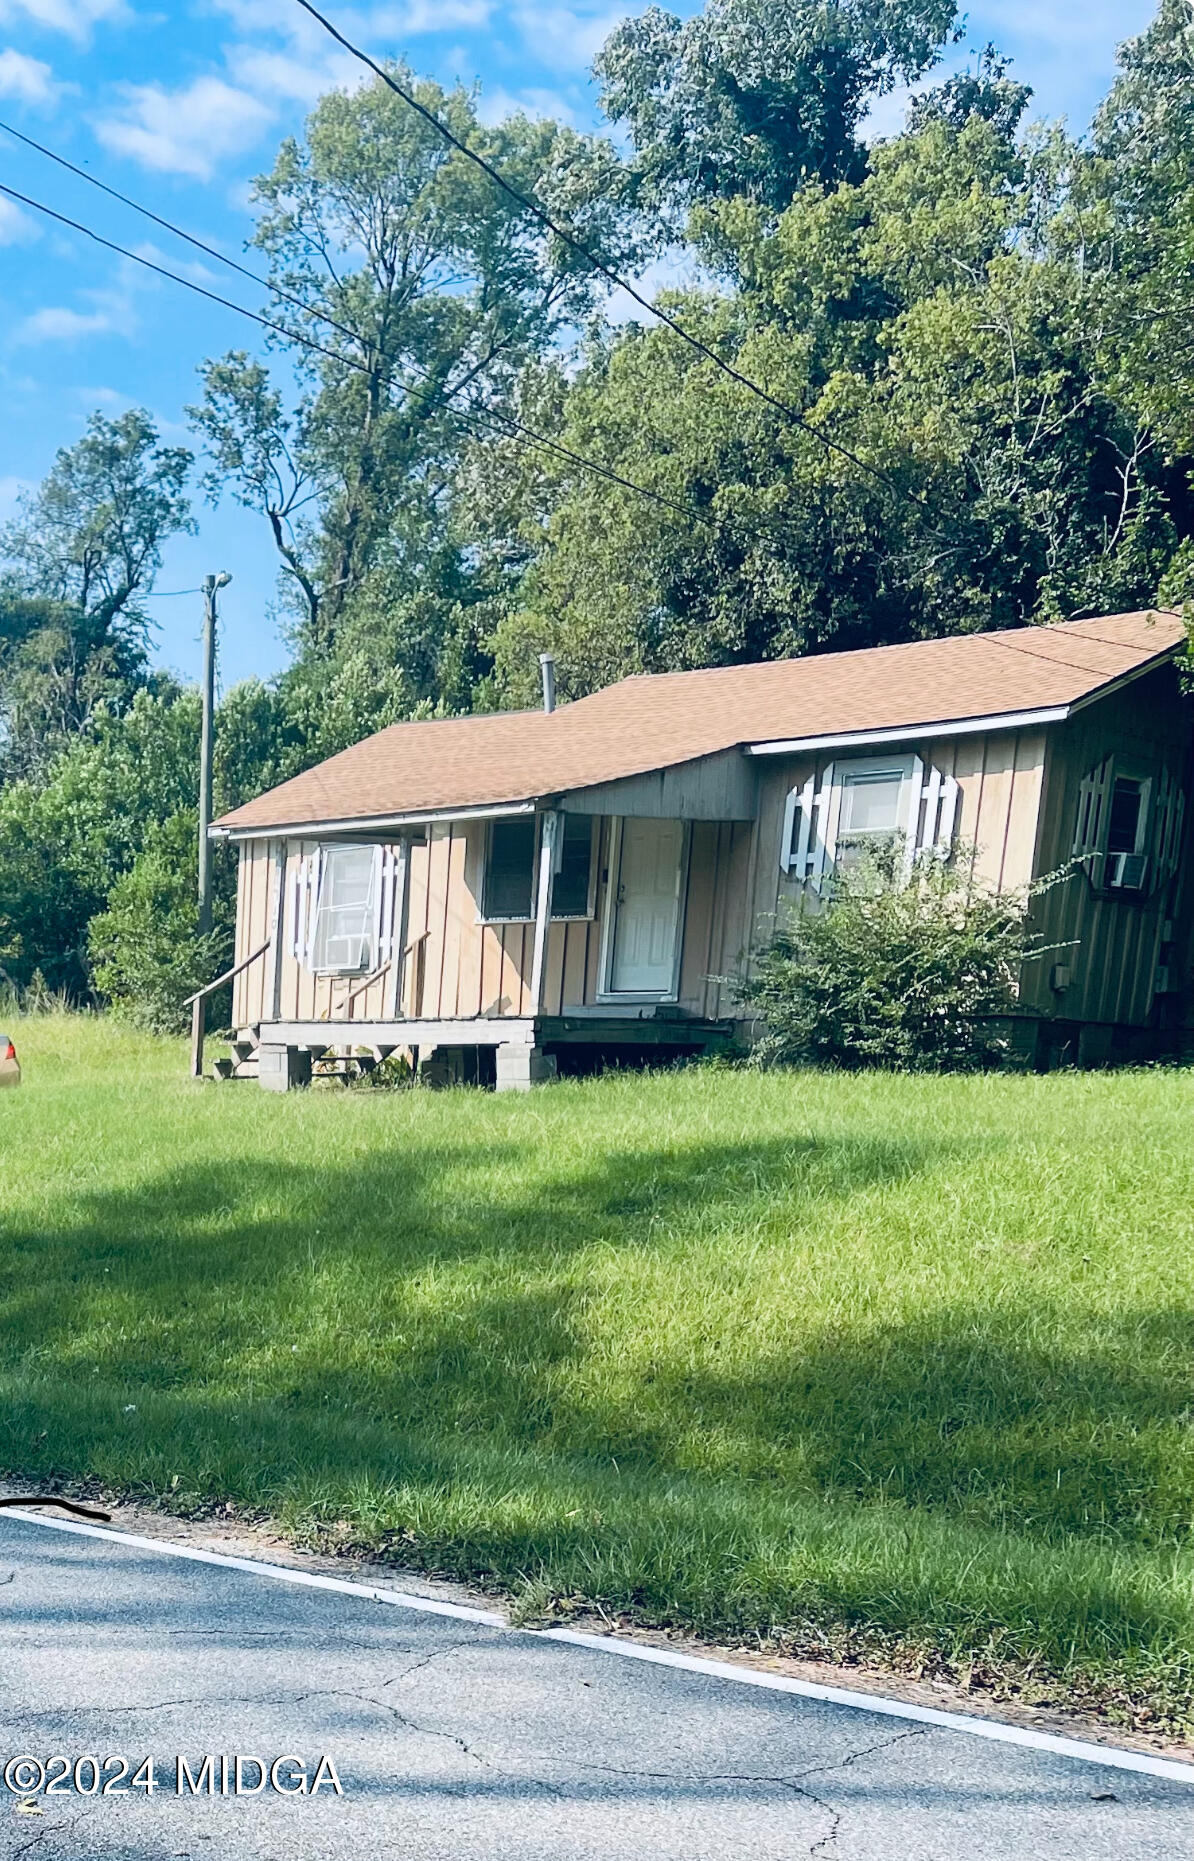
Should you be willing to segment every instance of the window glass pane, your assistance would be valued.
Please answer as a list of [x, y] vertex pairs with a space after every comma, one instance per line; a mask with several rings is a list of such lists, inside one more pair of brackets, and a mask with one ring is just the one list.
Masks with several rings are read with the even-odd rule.
[[1142, 786], [1140, 782], [1120, 777], [1114, 783], [1109, 820], [1108, 853], [1132, 853], [1136, 851], [1142, 799]]
[[533, 915], [532, 904], [534, 886], [535, 818], [528, 816], [491, 822], [485, 884], [485, 917], [502, 919], [528, 919]]
[[899, 808], [902, 779], [899, 773], [884, 772], [847, 778], [842, 797], [841, 831], [848, 833], [892, 832], [899, 827]]
[[563, 815], [561, 819], [563, 838], [559, 869], [554, 880], [552, 903], [552, 916], [569, 917], [582, 917], [588, 914], [593, 817], [577, 815]]
[[315, 970], [363, 971], [373, 966], [373, 897], [374, 847], [335, 847], [325, 851], [320, 886], [312, 960]]

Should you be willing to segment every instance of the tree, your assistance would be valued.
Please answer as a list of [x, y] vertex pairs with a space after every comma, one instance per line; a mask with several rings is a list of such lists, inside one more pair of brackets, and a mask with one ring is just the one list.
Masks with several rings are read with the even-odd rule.
[[992, 123], [1003, 137], [1010, 139], [1016, 132], [1032, 95], [1031, 87], [1009, 78], [1010, 60], [1001, 56], [994, 45], [990, 42], [978, 53], [975, 69], [954, 74], [935, 87], [914, 97], [907, 112], [906, 130], [914, 135], [934, 121], [942, 121], [957, 129], [964, 128], [972, 117]]
[[868, 103], [899, 84], [914, 82], [935, 62], [955, 23], [954, 0], [713, 0], [686, 21], [655, 6], [615, 27], [595, 62], [603, 109], [610, 120], [625, 127], [634, 148], [634, 172], [644, 199], [677, 226], [687, 208], [707, 199], [744, 198], [779, 214], [807, 181], [860, 178], [865, 159], [858, 135]]
[[1120, 74], [1095, 119], [1093, 152], [1087, 162], [1073, 235], [1086, 260], [1107, 265], [1113, 278], [1116, 316], [1104, 360], [1110, 382], [1148, 419], [1173, 461], [1194, 451], [1194, 340], [1191, 333], [1191, 306], [1194, 301], [1194, 20], [1187, 0], [1163, 0], [1149, 29], [1119, 49]]
[[79, 442], [60, 451], [41, 488], [23, 500], [18, 516], [0, 532], [0, 554], [6, 563], [0, 583], [0, 712], [9, 767], [19, 771], [39, 768], [65, 741], [82, 730], [100, 705], [124, 702], [145, 675], [149, 621], [141, 599], [160, 567], [162, 545], [172, 534], [193, 529], [185, 487], [193, 457], [185, 449], [162, 446], [152, 419], [142, 410], [132, 410], [114, 421], [93, 413]]
[[[1194, 514], [1182, 479], [1164, 467], [1140, 412], [1108, 382], [1104, 361], [1115, 312], [1105, 273], [1084, 270], [1072, 251], [1072, 146], [1055, 133], [1021, 146], [1002, 121], [971, 110], [960, 124], [931, 113], [919, 132], [876, 144], [860, 182], [808, 183], [779, 217], [747, 199], [704, 203], [689, 219], [704, 256], [737, 281], [735, 289], [672, 300], [686, 326], [806, 420], [803, 427], [733, 382], [666, 330], [626, 326], [590, 343], [579, 371], [527, 377], [526, 404], [553, 410], [565, 444], [669, 500], [665, 508], [577, 472], [566, 460], [528, 461], [504, 445], [484, 448], [473, 501], [493, 556], [522, 562], [519, 598], [499, 617], [492, 641], [497, 692], [529, 700], [536, 649], [556, 650], [565, 695], [627, 673], [844, 648], [1149, 604]], [[858, 464], [815, 437], [811, 427], [848, 449]]]
[[[103, 910], [88, 925], [88, 948], [94, 988], [123, 1016], [157, 1033], [179, 1032], [187, 1021], [186, 998], [229, 965], [233, 944], [235, 886], [227, 882], [216, 887], [215, 925], [210, 933], [199, 933], [195, 876], [195, 819], [190, 811], [180, 811], [153, 825], [131, 866], [113, 883]], [[226, 999], [211, 1001], [213, 1017], [228, 1006]], [[217, 862], [229, 866], [227, 848], [217, 850]]]
[[22, 987], [39, 968], [51, 986], [78, 998], [89, 994], [88, 925], [161, 823], [184, 811], [192, 821], [191, 868], [193, 887], [200, 702], [196, 692], [180, 693], [163, 681], [161, 691], [139, 691], [123, 715], [99, 712], [88, 734], [71, 742], [36, 780], [14, 781], [0, 791], [0, 965], [9, 979]]
[[[600, 282], [591, 266], [443, 139], [379, 80], [348, 97], [336, 92], [320, 101], [303, 142], [284, 142], [273, 170], [255, 183], [259, 215], [255, 239], [284, 298], [269, 308], [294, 339], [291, 358], [303, 392], [289, 409], [263, 366], [240, 351], [203, 366], [204, 399], [192, 413], [215, 461], [206, 483], [213, 496], [230, 483], [234, 497], [266, 516], [279, 549], [301, 652], [330, 659], [375, 573], [384, 581], [387, 599], [416, 595], [430, 578], [451, 579], [451, 479], [468, 421], [497, 410], [513, 373], [592, 306]], [[424, 105], [589, 244], [616, 257], [627, 251], [621, 165], [608, 143], [516, 115], [492, 130], [479, 124], [473, 99], [460, 88], [448, 93], [397, 68]]]

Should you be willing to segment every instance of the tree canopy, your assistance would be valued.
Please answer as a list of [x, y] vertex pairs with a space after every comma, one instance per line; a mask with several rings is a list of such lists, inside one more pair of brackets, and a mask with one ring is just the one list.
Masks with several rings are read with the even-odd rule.
[[[325, 97], [255, 185], [255, 246], [267, 266], [276, 339], [202, 361], [193, 419], [208, 496], [230, 496], [258, 514], [279, 552], [278, 608], [294, 650], [283, 675], [229, 691], [218, 712], [217, 763], [222, 798], [238, 801], [393, 720], [534, 701], [539, 650], [553, 648], [565, 700], [624, 674], [873, 644], [1182, 600], [1194, 593], [1194, 28], [1186, 0], [1161, 0], [1153, 24], [1121, 49], [1118, 74], [1086, 137], [1029, 120], [1030, 81], [989, 45], [959, 70], [938, 63], [959, 32], [954, 0], [710, 0], [685, 21], [655, 7], [613, 29], [594, 66], [613, 140], [517, 113], [487, 124], [473, 95], [395, 69], [424, 105], [512, 183], [507, 193], [381, 82]], [[194, 696], [151, 669], [145, 600], [168, 536], [188, 526], [189, 453], [162, 445], [148, 414], [95, 416], [0, 538], [0, 963], [18, 984], [37, 970], [79, 993], [94, 987], [163, 1023], [216, 957], [193, 927]], [[629, 320], [582, 246], [621, 274], [655, 279], [656, 300], [705, 351], [645, 312]], [[867, 113], [901, 86], [910, 92], [903, 130], [879, 137]]]

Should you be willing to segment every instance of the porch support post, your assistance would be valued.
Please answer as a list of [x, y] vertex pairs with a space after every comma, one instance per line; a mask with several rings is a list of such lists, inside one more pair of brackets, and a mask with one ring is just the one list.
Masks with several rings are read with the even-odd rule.
[[283, 949], [282, 942], [285, 925], [285, 897], [288, 849], [286, 840], [275, 841], [272, 863], [272, 892], [270, 909], [269, 934], [270, 944], [265, 987], [265, 1004], [269, 1019], [277, 1021], [281, 1014]]
[[393, 917], [391, 932], [391, 967], [388, 982], [388, 1003], [385, 1014], [392, 1019], [401, 1019], [404, 996], [404, 981], [409, 923], [409, 883], [411, 838], [409, 834], [401, 834], [397, 842], [395, 859]]
[[547, 939], [550, 922], [560, 816], [558, 810], [550, 809], [543, 813], [540, 845], [535, 927], [531, 983], [531, 1008], [533, 1015], [542, 1012], [545, 979]]

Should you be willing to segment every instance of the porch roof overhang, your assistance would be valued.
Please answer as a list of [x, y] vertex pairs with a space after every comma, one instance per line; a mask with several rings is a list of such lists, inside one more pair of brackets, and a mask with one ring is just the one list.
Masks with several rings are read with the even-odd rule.
[[286, 823], [239, 828], [234, 825], [214, 824], [208, 831], [212, 838], [238, 840], [285, 839], [356, 839], [375, 836], [379, 833], [427, 826], [435, 822], [485, 820], [533, 814], [539, 804], [535, 799], [504, 804], [461, 807], [340, 820]]

